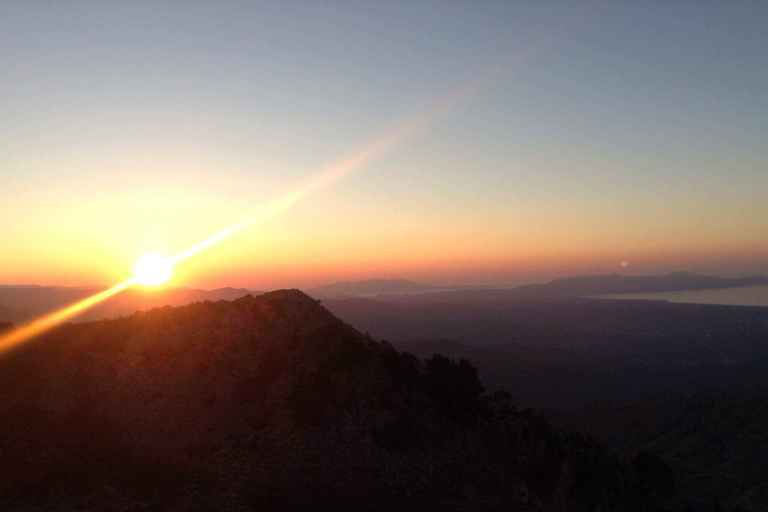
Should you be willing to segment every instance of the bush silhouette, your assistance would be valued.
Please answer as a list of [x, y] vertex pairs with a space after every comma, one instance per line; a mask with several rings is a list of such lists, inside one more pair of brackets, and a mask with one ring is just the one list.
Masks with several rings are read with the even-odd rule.
[[426, 385], [429, 394], [438, 409], [457, 422], [467, 425], [471, 425], [475, 423], [482, 409], [479, 397], [484, 391], [477, 375], [477, 369], [464, 359], [460, 360], [458, 365], [455, 361], [436, 353], [433, 357], [424, 361], [427, 372]]

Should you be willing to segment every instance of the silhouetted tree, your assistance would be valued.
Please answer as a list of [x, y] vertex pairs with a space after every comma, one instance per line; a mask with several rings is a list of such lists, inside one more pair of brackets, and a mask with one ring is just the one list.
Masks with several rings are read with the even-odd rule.
[[479, 398], [484, 391], [477, 375], [477, 369], [468, 362], [462, 358], [458, 364], [454, 361], [437, 353], [433, 357], [425, 360], [425, 365], [427, 372], [427, 389], [436, 406], [449, 417], [462, 424], [471, 425], [475, 423], [482, 408]]

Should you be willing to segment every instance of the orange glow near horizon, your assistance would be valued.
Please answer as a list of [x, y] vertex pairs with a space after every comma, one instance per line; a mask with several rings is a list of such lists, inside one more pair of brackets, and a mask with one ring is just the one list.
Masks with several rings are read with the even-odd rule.
[[486, 79], [480, 79], [443, 97], [420, 115], [413, 117], [396, 129], [360, 150], [314, 174], [305, 183], [280, 197], [264, 204], [248, 217], [168, 259], [156, 254], [143, 256], [136, 265], [134, 277], [110, 288], [51, 314], [47, 315], [0, 338], [0, 354], [50, 329], [58, 324], [136, 284], [155, 286], [166, 282], [170, 277], [173, 266], [194, 256], [228, 238], [260, 220], [265, 220], [281, 213], [308, 196], [323, 190], [350, 173], [361, 168], [389, 152], [397, 145], [451, 111], [483, 85]]

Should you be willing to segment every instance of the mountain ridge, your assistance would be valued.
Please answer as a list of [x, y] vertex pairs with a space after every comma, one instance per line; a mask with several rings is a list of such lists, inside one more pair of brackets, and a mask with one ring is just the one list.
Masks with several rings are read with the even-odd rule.
[[115, 319], [60, 326], [0, 359], [1, 452], [6, 464], [0, 464], [0, 508], [7, 510], [86, 510], [135, 509], [150, 506], [157, 510], [362, 510], [533, 510], [574, 511], [602, 505], [615, 510], [639, 510], [658, 498], [631, 470], [607, 458], [595, 443], [555, 430], [537, 415], [517, 411], [503, 394], [484, 397], [473, 367], [439, 357], [423, 363], [342, 323], [313, 298], [294, 289], [226, 301], [198, 302], [187, 306], [158, 308]]

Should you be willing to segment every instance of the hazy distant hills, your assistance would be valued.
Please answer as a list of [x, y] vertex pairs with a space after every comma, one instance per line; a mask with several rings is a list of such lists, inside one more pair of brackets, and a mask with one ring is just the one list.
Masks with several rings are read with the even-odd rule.
[[[418, 283], [404, 279], [379, 279], [328, 284], [308, 290], [308, 294], [316, 299], [331, 300], [369, 298], [381, 303], [432, 303], [465, 304], [475, 302], [488, 302], [575, 298], [601, 295], [728, 288], [768, 284], [768, 277], [723, 278], [680, 272], [659, 276], [624, 276], [616, 274], [609, 275], [574, 277], [556, 280], [545, 284], [533, 284], [508, 289], [488, 287], [484, 288], [465, 286], [438, 287]], [[176, 306], [204, 300], [231, 300], [249, 294], [258, 294], [262, 292], [240, 288], [224, 288], [213, 290], [178, 288], [166, 288], [152, 289], [132, 288], [110, 299], [75, 318], [75, 321], [110, 318], [131, 314], [136, 311], [167, 305]], [[69, 305], [102, 290], [98, 287], [20, 286], [0, 285], [0, 321], [23, 323], [43, 314]]]
[[617, 274], [581, 276], [558, 279], [548, 283], [524, 285], [514, 288], [506, 288], [474, 286], [461, 286], [439, 287], [426, 285], [403, 279], [391, 280], [380, 279], [355, 282], [342, 282], [325, 285], [306, 291], [312, 297], [334, 299], [360, 297], [374, 298], [391, 302], [408, 301], [430, 302], [435, 301], [449, 302], [489, 300], [548, 298], [568, 298], [607, 295], [730, 288], [760, 285], [768, 285], [768, 277], [763, 276], [740, 278], [723, 278], [686, 272], [674, 272], [665, 275], [631, 276]]
[[374, 279], [354, 282], [340, 282], [328, 284], [307, 290], [306, 293], [311, 296], [317, 298], [337, 298], [361, 296], [369, 296], [385, 294], [404, 294], [421, 293], [431, 291], [444, 290], [444, 288], [416, 283], [412, 281], [404, 279]]
[[605, 295], [713, 289], [764, 285], [768, 285], [768, 277], [763, 276], [740, 278], [723, 278], [684, 272], [674, 272], [666, 275], [628, 276], [616, 274], [571, 277], [552, 281], [548, 283], [524, 285], [515, 288], [503, 289], [474, 288], [454, 290], [438, 290], [426, 293], [403, 295], [391, 294], [374, 297], [378, 300], [390, 302], [440, 302], [449, 303], [508, 300], [515, 299], [541, 299], [591, 297]]
[[[139, 310], [145, 310], [166, 305], [177, 306], [205, 300], [232, 300], [250, 294], [259, 294], [260, 292], [245, 289], [225, 288], [206, 290], [182, 288], [170, 288], [148, 289], [134, 287], [115, 296], [76, 317], [75, 321], [91, 320], [129, 315]], [[18, 324], [32, 319], [42, 314], [68, 306], [103, 290], [99, 287], [17, 286], [0, 286], [0, 321], [8, 321]]]
[[0, 320], [15, 323], [28, 319], [32, 315], [28, 312], [23, 312], [0, 303]]
[[285, 290], [231, 301], [201, 302], [178, 308], [162, 307], [115, 320], [63, 325], [0, 359], [0, 510], [325, 511], [329, 510], [498, 511], [656, 510], [663, 501], [641, 474], [605, 455], [598, 443], [552, 429], [544, 419], [529, 412], [519, 412], [503, 394], [481, 398], [482, 388], [471, 365], [435, 358], [425, 363], [356, 332], [302, 292]]

